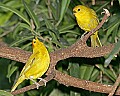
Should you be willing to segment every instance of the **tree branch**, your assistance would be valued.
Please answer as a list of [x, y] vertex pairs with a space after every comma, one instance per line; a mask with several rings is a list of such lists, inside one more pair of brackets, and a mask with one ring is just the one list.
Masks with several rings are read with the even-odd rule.
[[[90, 81], [84, 80], [79, 79], [68, 75], [60, 72], [55, 69], [55, 67], [58, 61], [71, 57], [84, 57], [89, 58], [100, 57], [105, 55], [109, 53], [113, 50], [114, 46], [114, 44], [111, 44], [107, 46], [97, 47], [96, 48], [90, 47], [87, 46], [86, 42], [88, 38], [92, 34], [101, 27], [108, 17], [107, 12], [106, 12], [104, 17], [102, 21], [95, 30], [93, 30], [86, 35], [81, 39], [79, 40], [74, 44], [67, 48], [60, 49], [50, 53], [51, 63], [50, 61], [50, 66], [46, 74], [48, 76], [44, 79], [48, 81], [49, 81], [53, 79], [58, 81], [58, 82], [67, 86], [71, 86], [75, 87], [80, 88], [91, 91], [105, 93], [110, 93], [112, 86], [108, 85], [106, 85]], [[13, 48], [6, 46], [2, 46], [2, 44], [0, 44], [0, 57], [6, 58], [20, 62], [21, 62], [25, 63], [29, 57], [32, 53], [30, 52], [25, 51], [18, 48]], [[14, 95], [22, 93], [32, 89], [36, 88], [36, 86], [35, 84], [24, 87], [18, 90], [13, 91], [12, 94]], [[117, 89], [116, 94], [120, 94], [120, 88]], [[39, 83], [42, 87], [44, 83], [40, 82]]]
[[110, 92], [108, 96], [113, 96], [116, 90], [119, 85], [120, 81], [120, 73], [118, 77], [116, 80], [116, 81], [112, 87]]

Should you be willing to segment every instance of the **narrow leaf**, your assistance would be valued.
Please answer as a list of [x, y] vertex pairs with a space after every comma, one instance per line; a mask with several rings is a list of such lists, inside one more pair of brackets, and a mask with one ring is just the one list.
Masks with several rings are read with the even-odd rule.
[[109, 69], [104, 68], [102, 64], [98, 64], [96, 65], [103, 73], [104, 74], [109, 77], [112, 81], [115, 81], [116, 77], [113, 72]]
[[24, 38], [14, 42], [14, 43], [9, 46], [16, 46], [14, 45], [19, 44], [26, 41], [32, 39], [30, 38], [34, 38], [34, 36], [31, 36]]
[[119, 2], [120, 5], [120, 0], [118, 0]]
[[13, 96], [11, 93], [3, 90], [0, 90], [0, 96]]
[[39, 21], [35, 14], [29, 6], [24, 0], [22, 0], [25, 8], [31, 18], [34, 22], [37, 28], [38, 29], [40, 25], [38, 21]]
[[67, 10], [70, 3], [70, 0], [62, 0], [61, 8], [60, 17], [56, 25], [57, 27], [59, 25], [63, 18], [65, 13]]
[[107, 59], [105, 61], [104, 66], [107, 67], [111, 61], [113, 59], [114, 55], [118, 53], [120, 49], [120, 39], [115, 45], [114, 49], [112, 51], [109, 55]]
[[28, 19], [19, 11], [11, 7], [4, 4], [0, 3], [0, 7], [8, 10], [14, 13], [24, 20], [26, 23], [30, 25], [30, 23]]

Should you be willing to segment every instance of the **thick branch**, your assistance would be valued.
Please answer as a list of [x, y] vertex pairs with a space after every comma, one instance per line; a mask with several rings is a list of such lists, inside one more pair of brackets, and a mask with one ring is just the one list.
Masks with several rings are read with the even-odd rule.
[[[105, 55], [111, 52], [114, 47], [114, 44], [111, 44], [107, 46], [97, 47], [95, 48], [86, 46], [86, 44], [81, 44], [79, 41], [77, 42], [71, 46], [67, 48], [60, 49], [50, 53], [51, 63], [54, 67], [56, 65], [53, 65], [53, 62], [57, 62], [55, 64], [60, 60], [61, 60], [71, 57], [84, 57], [89, 58], [100, 57]], [[25, 63], [29, 57], [32, 53], [30, 52], [25, 51], [18, 48], [14, 48], [5, 46], [0, 46], [0, 57], [6, 58], [20, 62], [21, 62]]]
[[[64, 85], [67, 86], [73, 86], [79, 88], [80, 88], [91, 91], [103, 93], [110, 93], [112, 88], [114, 87], [110, 85], [107, 85], [99, 83], [86, 80], [82, 80], [78, 78], [73, 77], [66, 74], [58, 71], [56, 70], [54, 70], [55, 75], [56, 74], [54, 78], [53, 79], [54, 79], [59, 82], [59, 83]], [[13, 95], [22, 93], [31, 89], [37, 88], [36, 87], [36, 85], [34, 84], [32, 85], [30, 85], [23, 88], [17, 90], [11, 93], [13, 94]], [[115, 94], [118, 95], [120, 95], [120, 87], [119, 87]], [[39, 82], [39, 83], [42, 87], [44, 84], [45, 83]], [[46, 79], [47, 80], [49, 80], [48, 81], [52, 79], [52, 78], [49, 79], [50, 78]]]
[[6, 58], [20, 62], [25, 63], [27, 62], [25, 61], [27, 61], [29, 57], [32, 53], [30, 52], [25, 51], [19, 48], [14, 48], [6, 46], [4, 46], [0, 45], [0, 57]]
[[67, 86], [73, 86], [79, 88], [80, 88], [91, 91], [103, 93], [108, 93], [112, 90], [111, 89], [112, 86], [99, 83], [86, 80], [82, 80], [68, 75], [60, 72], [56, 70], [56, 73], [55, 80], [62, 84], [66, 85]]

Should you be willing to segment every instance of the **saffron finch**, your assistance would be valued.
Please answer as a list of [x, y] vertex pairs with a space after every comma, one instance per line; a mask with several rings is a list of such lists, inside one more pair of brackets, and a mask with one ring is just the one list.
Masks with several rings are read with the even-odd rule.
[[33, 38], [32, 45], [33, 49], [33, 53], [29, 58], [26, 64], [22, 70], [16, 84], [14, 85], [11, 91], [14, 91], [18, 85], [24, 81], [25, 79], [29, 79], [33, 81], [37, 86], [38, 88], [39, 86], [39, 84], [37, 82], [36, 83], [34, 79], [39, 79], [39, 78], [45, 82], [45, 84], [46, 84], [45, 80], [41, 78], [40, 78], [47, 70], [49, 66], [50, 62], [50, 58], [47, 50], [43, 43], [39, 41], [37, 37], [34, 39]]
[[[78, 24], [80, 28], [84, 30], [85, 32], [89, 32], [97, 27], [99, 22], [98, 18], [94, 10], [82, 5], [77, 5], [79, 6], [76, 6], [73, 8], [73, 12], [76, 18]], [[102, 45], [99, 39], [98, 35], [98, 31], [97, 31], [92, 35], [91, 36], [91, 46], [94, 47], [98, 47], [102, 46]]]

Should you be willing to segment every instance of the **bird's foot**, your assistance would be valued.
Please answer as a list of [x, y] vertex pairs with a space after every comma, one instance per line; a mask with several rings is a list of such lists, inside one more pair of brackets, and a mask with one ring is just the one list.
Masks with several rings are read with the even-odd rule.
[[47, 80], [46, 80], [42, 78], [37, 78], [41, 81], [38, 82], [43, 81], [45, 85], [46, 87]]
[[89, 32], [86, 32], [82, 34], [81, 39], [82, 41], [84, 38], [84, 36]]
[[33, 83], [34, 81], [35, 86], [36, 84], [37, 89], [39, 89], [40, 84], [36, 82], [33, 78], [33, 76], [30, 76], [30, 79]]

